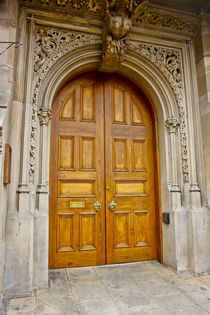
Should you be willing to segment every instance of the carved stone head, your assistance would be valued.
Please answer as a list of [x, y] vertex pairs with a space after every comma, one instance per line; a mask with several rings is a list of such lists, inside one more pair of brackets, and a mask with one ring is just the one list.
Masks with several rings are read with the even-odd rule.
[[128, 32], [130, 29], [132, 25], [131, 19], [127, 17], [120, 15], [109, 15], [107, 23], [108, 25], [107, 24], [110, 33], [112, 34], [113, 38], [113, 39], [118, 40], [125, 36]]

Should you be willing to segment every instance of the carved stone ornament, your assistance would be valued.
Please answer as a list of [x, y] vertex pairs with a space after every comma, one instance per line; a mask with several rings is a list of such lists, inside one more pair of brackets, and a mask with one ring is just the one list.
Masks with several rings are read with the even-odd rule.
[[96, 36], [85, 33], [75, 32], [71, 32], [63, 30], [58, 30], [53, 28], [47, 27], [39, 27], [36, 31], [36, 41], [35, 54], [34, 63], [35, 61], [34, 70], [34, 75], [35, 77], [39, 71], [39, 75], [43, 76], [48, 70], [60, 57], [68, 52], [80, 47], [96, 44], [101, 44], [102, 42], [101, 38]]
[[183, 31], [187, 33], [195, 33], [197, 29], [197, 23], [195, 19], [182, 17], [175, 15], [167, 14], [163, 14], [156, 11], [158, 10], [150, 5], [145, 11], [145, 7], [143, 7], [142, 0], [100, 0], [20, 0], [24, 6], [41, 7], [47, 8], [47, 10], [56, 10], [71, 13], [69, 14], [81, 16], [89, 14], [104, 17], [108, 7], [112, 12], [114, 7], [122, 7], [122, 11], [127, 7], [127, 12], [132, 9], [133, 14], [132, 19], [135, 23], [147, 25], [151, 25], [156, 27], [160, 26], [166, 29], [171, 28], [181, 32]]
[[102, 63], [100, 70], [103, 71], [112, 72], [116, 72], [118, 69], [120, 64], [124, 59], [124, 57], [126, 53], [129, 40], [128, 39], [114, 40], [111, 36], [107, 35], [104, 40], [103, 48]]
[[106, 8], [104, 20], [103, 34], [103, 38], [102, 59], [101, 71], [105, 71], [114, 72], [118, 70], [120, 64], [123, 60], [126, 53], [129, 41], [126, 36], [131, 28], [132, 26], [132, 21], [136, 16], [137, 12], [141, 11], [147, 8], [149, 0], [140, 1], [126, 0], [111, 0], [113, 1], [106, 0]]
[[48, 126], [52, 116], [52, 113], [50, 109], [46, 108], [41, 108], [41, 109], [38, 113], [39, 121], [40, 119], [40, 124], [41, 126], [45, 125]]
[[165, 122], [165, 126], [166, 126], [169, 132], [169, 134], [176, 133], [177, 130], [180, 125], [180, 123], [178, 119], [174, 117], [169, 117]]
[[147, 25], [160, 26], [167, 29], [170, 28], [175, 30], [192, 34], [196, 32], [197, 30], [197, 23], [196, 21], [192, 19], [188, 19], [181, 17], [174, 16], [166, 14], [163, 15], [158, 12], [154, 12], [156, 11], [153, 9], [149, 9], [151, 10], [146, 11], [141, 14], [137, 15], [136, 20], [137, 23], [139, 23]]

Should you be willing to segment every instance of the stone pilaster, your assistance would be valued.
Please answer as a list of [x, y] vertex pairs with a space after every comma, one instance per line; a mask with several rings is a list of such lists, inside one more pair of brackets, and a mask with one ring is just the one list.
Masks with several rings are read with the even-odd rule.
[[52, 111], [47, 108], [42, 108], [38, 113], [38, 115], [40, 123], [40, 160], [39, 179], [39, 183], [38, 187], [37, 192], [39, 196], [39, 211], [41, 211], [46, 212], [46, 208], [48, 205], [47, 201], [48, 199], [48, 187], [46, 182], [46, 178], [47, 166], [49, 162], [46, 155], [48, 147], [48, 137], [47, 139], [48, 131], [48, 126], [51, 119], [51, 112]]
[[170, 187], [171, 199], [171, 222], [172, 226], [171, 229], [173, 229], [174, 243], [175, 244], [174, 249], [175, 253], [174, 254], [176, 263], [175, 264], [175, 268], [179, 271], [183, 271], [187, 270], [188, 261], [187, 252], [187, 244], [186, 215], [186, 210], [182, 207], [181, 198], [181, 190], [178, 183], [178, 176], [179, 172], [178, 171], [177, 158], [179, 150], [178, 149], [178, 139], [177, 132], [180, 127], [180, 122], [178, 118], [171, 116], [165, 122], [165, 126], [168, 130], [171, 148], [172, 157], [171, 166], [171, 183]]
[[48, 255], [45, 254], [48, 252], [49, 223], [48, 206], [49, 201], [48, 198], [48, 193], [49, 189], [48, 185], [47, 172], [49, 162], [48, 153], [48, 142], [49, 128], [48, 128], [51, 118], [51, 110], [43, 107], [38, 113], [39, 120], [40, 124], [40, 159], [39, 180], [39, 184], [37, 189], [38, 201], [38, 207], [35, 211], [34, 224], [35, 235], [34, 240], [34, 288], [43, 288], [48, 286]]
[[178, 176], [177, 161], [176, 156], [177, 158], [177, 138], [176, 134], [177, 130], [180, 125], [179, 119], [174, 117], [170, 117], [165, 121], [165, 125], [168, 130], [170, 139], [171, 149], [172, 155], [173, 157], [171, 163], [171, 189], [170, 189], [172, 196], [172, 209], [180, 208], [181, 206], [181, 193], [180, 188], [178, 184]]

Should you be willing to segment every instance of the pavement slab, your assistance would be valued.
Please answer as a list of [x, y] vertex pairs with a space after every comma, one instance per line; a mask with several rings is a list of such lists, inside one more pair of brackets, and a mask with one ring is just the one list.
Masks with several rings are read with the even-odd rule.
[[151, 261], [147, 262], [110, 265], [67, 269], [53, 270], [49, 270], [49, 288], [41, 290], [35, 290], [34, 295], [29, 297], [16, 297], [6, 300], [5, 304], [7, 308], [3, 315], [146, 315], [150, 314], [155, 315], [175, 315], [179, 314], [192, 315], [201, 315], [210, 314], [210, 276], [204, 276], [196, 277], [187, 272], [179, 274], [170, 268], [156, 261]]

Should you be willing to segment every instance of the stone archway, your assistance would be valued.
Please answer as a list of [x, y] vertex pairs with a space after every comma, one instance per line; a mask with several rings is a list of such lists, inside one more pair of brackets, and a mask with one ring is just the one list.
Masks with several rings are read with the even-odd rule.
[[[180, 179], [177, 178], [181, 171], [181, 165], [177, 161], [177, 152], [181, 151], [177, 129], [179, 125], [179, 116], [176, 98], [170, 85], [165, 78], [164, 73], [160, 73], [153, 63], [136, 53], [130, 52], [127, 55], [119, 70], [120, 73], [124, 74], [141, 86], [153, 103], [157, 114], [159, 141], [160, 163], [160, 177], [161, 193], [162, 211], [166, 212], [171, 202], [171, 217], [173, 222], [176, 215], [176, 209], [181, 209], [181, 202]], [[48, 268], [47, 259], [48, 237], [46, 232], [48, 231], [48, 186], [47, 179], [49, 172], [49, 164], [46, 159], [46, 150], [49, 158], [49, 129], [50, 108], [54, 95], [61, 85], [70, 77], [78, 73], [91, 69], [97, 69], [100, 62], [100, 53], [96, 47], [79, 48], [74, 52], [67, 54], [56, 63], [52, 67], [41, 84], [37, 99], [37, 106], [39, 106], [39, 115], [41, 124], [40, 129], [41, 157], [39, 167], [41, 171], [37, 193], [40, 207], [36, 212], [35, 223], [35, 234], [37, 238], [34, 249], [34, 254], [39, 256], [36, 262], [34, 274], [38, 275], [37, 283], [40, 283], [41, 279], [47, 279], [47, 272]], [[176, 234], [179, 233], [179, 229], [184, 229], [183, 222], [181, 217], [180, 224], [175, 228], [173, 224], [163, 230], [163, 261], [177, 268], [187, 268], [184, 255], [179, 267], [176, 261], [176, 249], [181, 245], [183, 251], [187, 251], [187, 243], [183, 249], [183, 241], [180, 245], [176, 239]], [[45, 242], [43, 242], [43, 231], [40, 231], [40, 218], [44, 212], [45, 216]], [[39, 254], [40, 250], [45, 254], [43, 258]], [[40, 245], [39, 234], [42, 239], [42, 245]], [[168, 247], [173, 247], [173, 250], [168, 251]], [[43, 270], [43, 275], [40, 274], [40, 270]], [[38, 104], [44, 104], [41, 108]], [[43, 250], [39, 247], [43, 245]], [[181, 152], [179, 160], [181, 160]]]
[[[199, 250], [196, 246], [197, 243], [188, 238], [188, 227], [190, 227], [192, 235], [196, 234], [195, 218], [197, 213], [188, 209], [200, 209], [200, 190], [198, 186], [195, 150], [194, 132], [192, 111], [189, 102], [189, 91], [184, 89], [184, 82], [192, 74], [184, 72], [182, 65], [182, 59], [186, 57], [188, 53], [187, 49], [164, 47], [166, 46], [132, 41], [124, 60], [121, 64], [118, 71], [140, 86], [154, 105], [157, 116], [157, 123], [160, 160], [160, 183], [162, 212], [169, 212], [171, 217], [171, 224], [163, 227], [163, 262], [179, 270], [186, 270], [189, 265], [192, 270], [199, 270], [198, 261], [194, 258], [199, 256]], [[24, 213], [25, 209], [30, 209], [27, 218], [18, 216], [18, 222], [23, 221], [29, 222], [33, 230], [25, 230], [25, 238], [30, 248], [29, 259], [23, 263], [20, 256], [20, 264], [17, 269], [26, 264], [24, 280], [21, 291], [25, 292], [37, 288], [42, 288], [48, 285], [48, 201], [50, 130], [51, 106], [54, 96], [63, 83], [71, 77], [81, 72], [99, 68], [101, 55], [101, 40], [99, 36], [80, 34], [72, 37], [70, 32], [65, 31], [64, 35], [70, 40], [64, 47], [54, 48], [49, 52], [45, 51], [41, 64], [35, 64], [34, 75], [30, 83], [32, 87], [32, 96], [27, 96], [32, 104], [31, 125], [27, 122], [31, 108], [27, 110], [25, 116], [26, 122], [24, 134], [25, 144], [22, 149], [22, 167], [20, 176], [19, 195], [19, 214]], [[8, 284], [10, 291], [19, 289], [19, 278], [12, 283], [13, 288]], [[38, 56], [44, 52], [40, 49], [42, 42], [39, 38], [37, 42], [36, 52]], [[50, 38], [55, 35], [55, 41], [58, 33], [62, 35], [64, 31], [51, 32]], [[7, 218], [7, 223], [9, 227], [13, 225], [14, 219]], [[12, 275], [10, 264], [6, 268], [6, 273]], [[193, 255], [188, 254], [190, 248], [194, 249]], [[29, 53], [29, 57], [34, 53], [33, 48]], [[29, 194], [31, 186], [34, 195]], [[205, 238], [205, 230], [200, 239]], [[50, 31], [47, 27], [44, 35]], [[191, 124], [186, 123], [191, 119]], [[28, 152], [30, 153], [28, 162]]]

